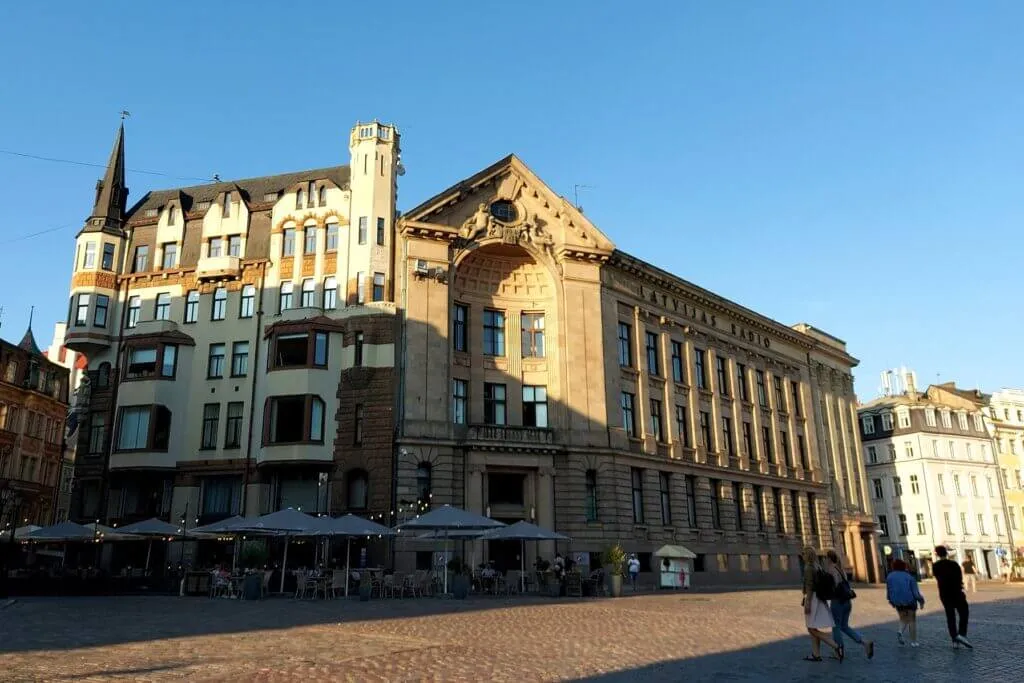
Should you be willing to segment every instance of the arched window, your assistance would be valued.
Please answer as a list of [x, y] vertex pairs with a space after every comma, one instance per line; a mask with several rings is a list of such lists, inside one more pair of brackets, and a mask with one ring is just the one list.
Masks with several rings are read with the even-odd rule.
[[304, 194], [303, 190], [299, 189], [296, 193], [296, 200], [295, 209], [303, 209]]
[[593, 521], [597, 521], [598, 517], [597, 478], [597, 474], [596, 470], [590, 469], [585, 472], [585, 517], [588, 522]]
[[111, 366], [108, 362], [104, 362], [99, 365], [97, 373], [97, 388], [105, 388], [109, 387]]
[[319, 194], [318, 203], [322, 208], [326, 203], [327, 193], [327, 189], [326, 185], [322, 185], [319, 189]]
[[431, 489], [432, 485], [432, 465], [428, 462], [422, 462], [417, 466], [416, 473], [417, 512], [425, 511], [429, 509], [432, 495]]
[[355, 469], [349, 471], [346, 476], [347, 482], [347, 497], [348, 509], [353, 510], [363, 510], [367, 509], [368, 494], [368, 475], [366, 471], [361, 469]]

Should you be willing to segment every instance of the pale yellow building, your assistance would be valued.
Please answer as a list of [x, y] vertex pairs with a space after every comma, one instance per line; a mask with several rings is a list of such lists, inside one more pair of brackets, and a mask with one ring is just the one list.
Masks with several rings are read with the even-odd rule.
[[994, 430], [994, 438], [997, 450], [998, 460], [1004, 491], [1007, 518], [1012, 538], [1012, 547], [1019, 549], [1024, 548], [1024, 414], [1024, 390], [1014, 389], [1004, 389], [991, 394], [989, 412]]

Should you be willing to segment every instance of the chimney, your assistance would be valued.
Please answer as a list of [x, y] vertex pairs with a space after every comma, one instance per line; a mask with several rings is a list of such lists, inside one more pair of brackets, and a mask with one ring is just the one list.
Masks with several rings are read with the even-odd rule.
[[907, 396], [912, 400], [917, 400], [918, 396], [916, 385], [916, 375], [912, 370], [904, 369], [905, 384]]

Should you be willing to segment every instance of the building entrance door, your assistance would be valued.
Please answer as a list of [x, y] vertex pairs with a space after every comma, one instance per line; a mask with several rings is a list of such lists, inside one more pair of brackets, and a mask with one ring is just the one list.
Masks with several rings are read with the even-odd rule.
[[[518, 540], [494, 540], [488, 542], [488, 557], [495, 569], [503, 573], [513, 570], [519, 570], [521, 565], [521, 555], [523, 543]], [[497, 520], [507, 524], [513, 524], [521, 519], [501, 518]]]

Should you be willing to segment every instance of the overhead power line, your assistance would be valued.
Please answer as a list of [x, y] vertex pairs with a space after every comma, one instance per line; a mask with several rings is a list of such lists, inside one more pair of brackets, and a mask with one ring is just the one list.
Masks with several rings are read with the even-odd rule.
[[[23, 158], [56, 163], [61, 163], [73, 165], [98, 168], [106, 168], [106, 164], [87, 162], [43, 156], [11, 150], [0, 149], [0, 154]], [[197, 180], [203, 182], [213, 182], [214, 179], [191, 176], [183, 176], [165, 172], [137, 169], [126, 169], [130, 172], [165, 177], [182, 180]]]
[[0, 245], [13, 243], [40, 236], [46, 234], [74, 227], [78, 224], [66, 224], [64, 225], [58, 226], [19, 236], [3, 240], [0, 240]]

